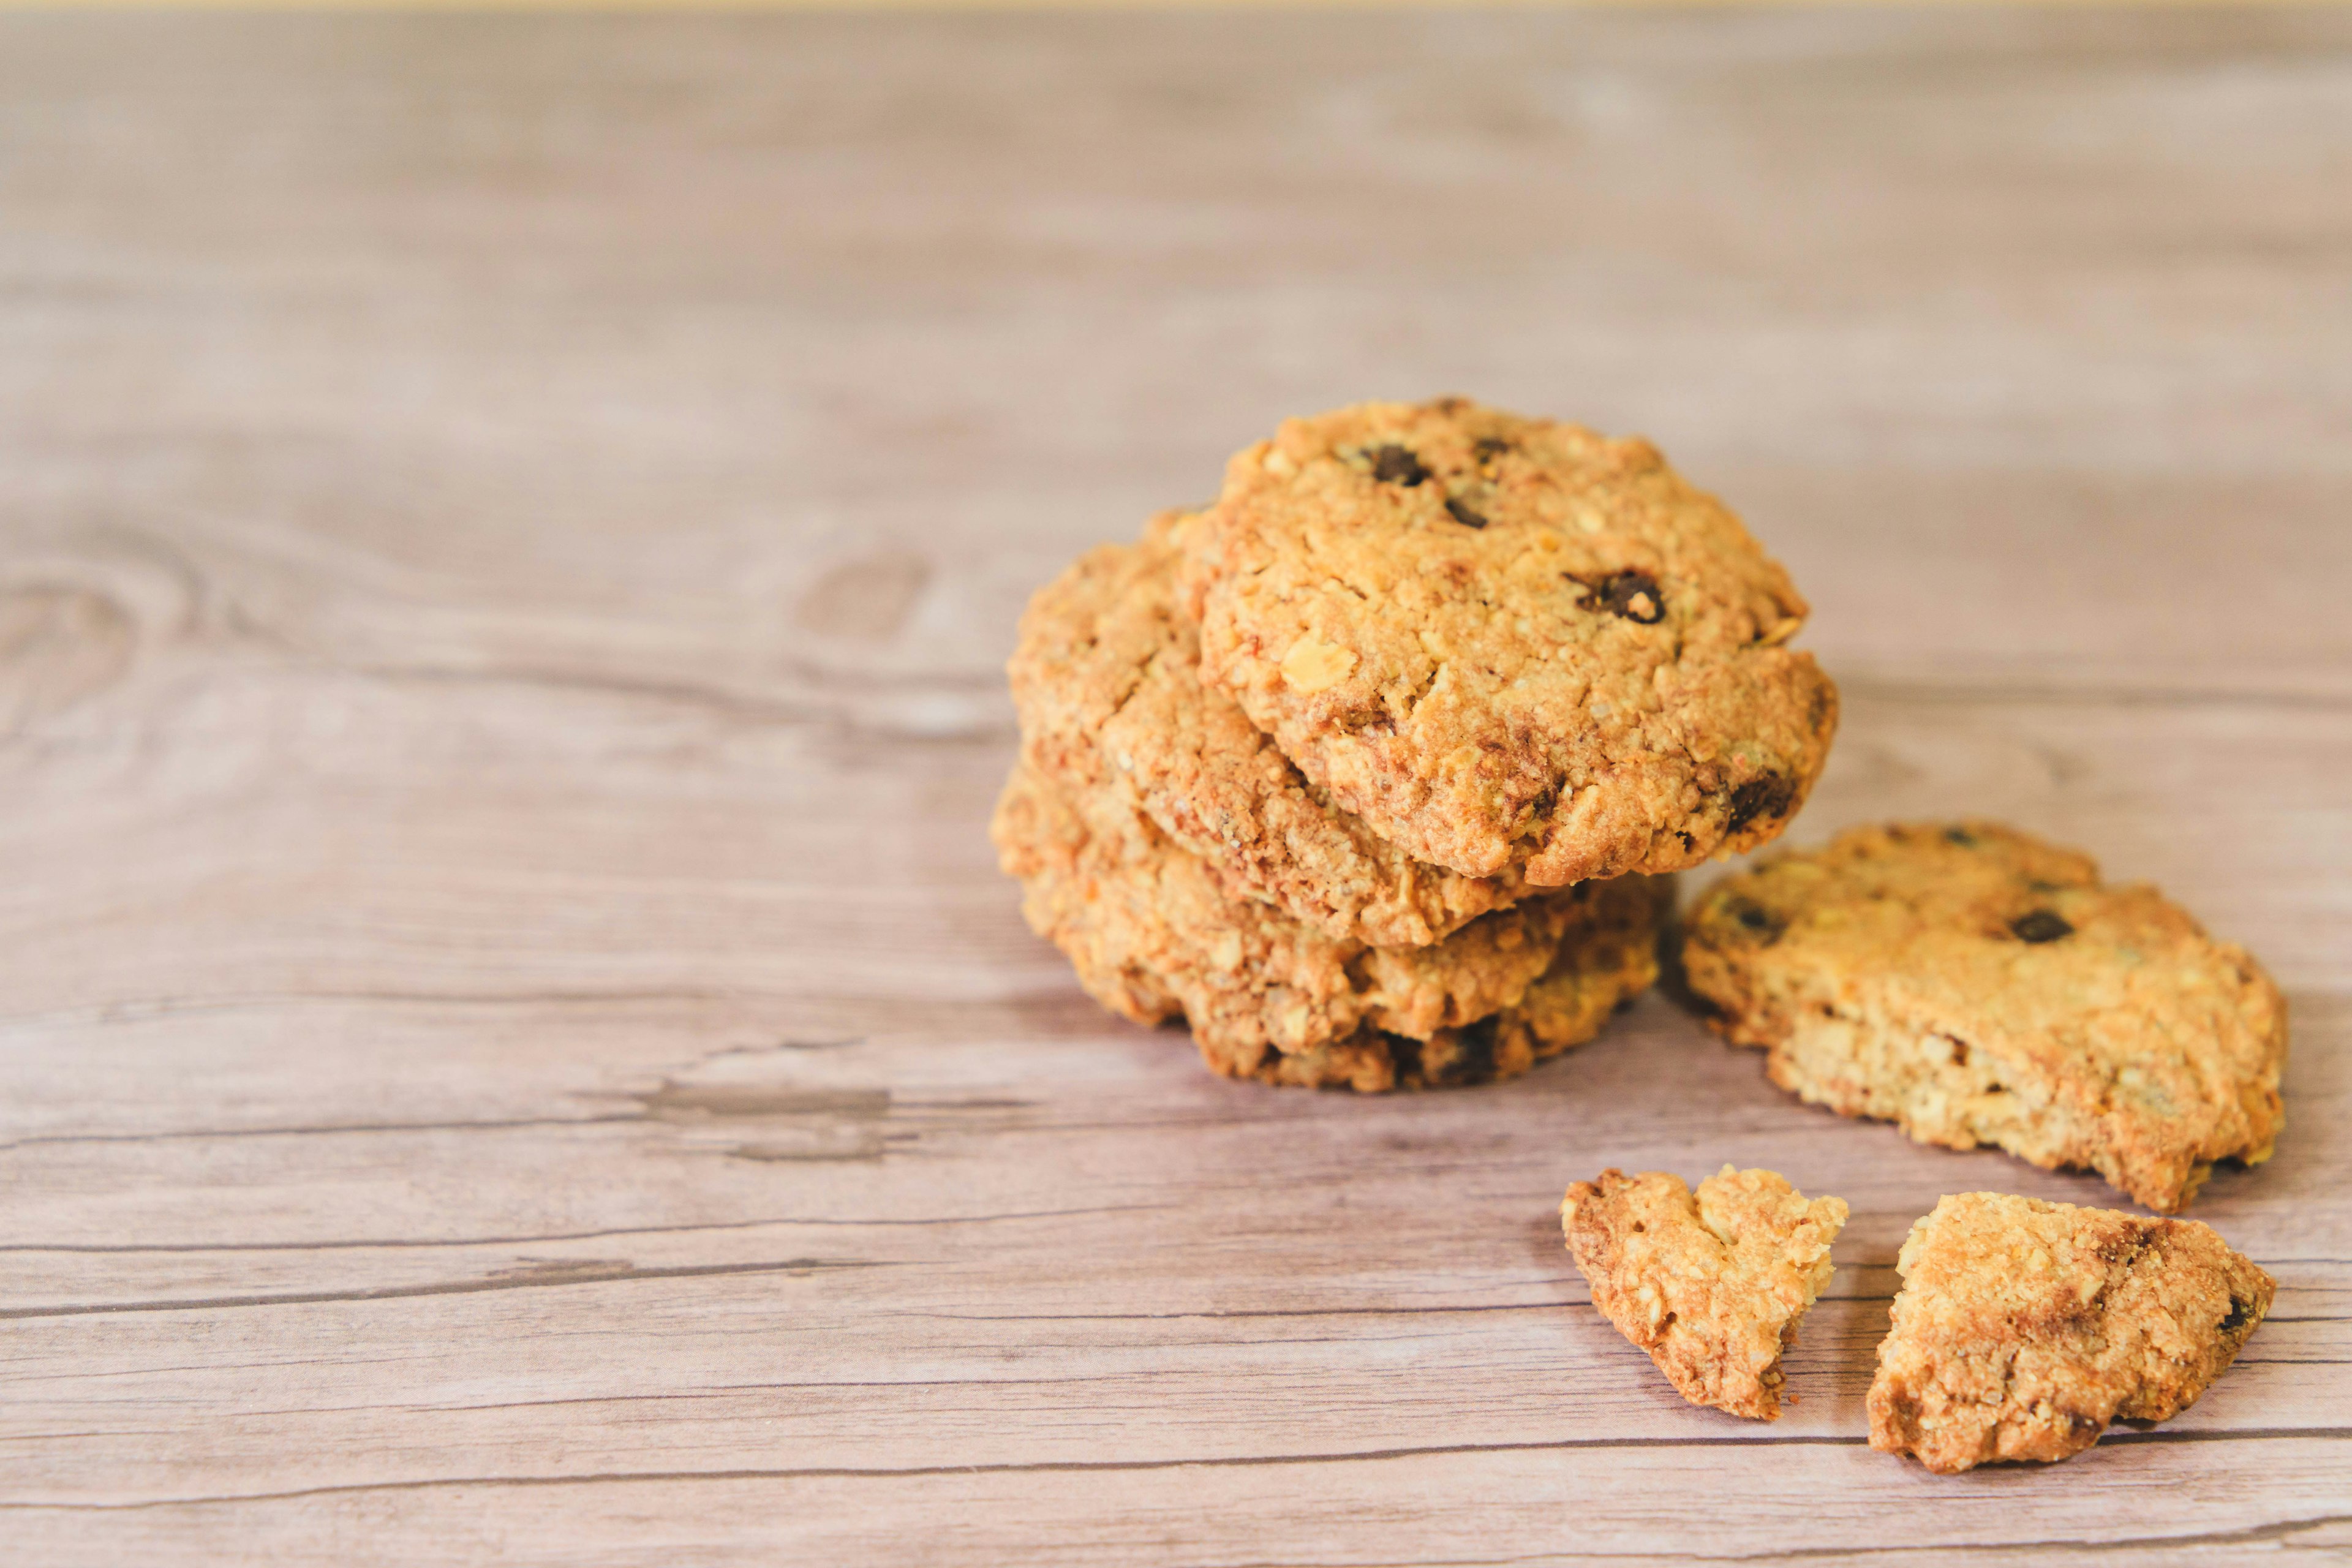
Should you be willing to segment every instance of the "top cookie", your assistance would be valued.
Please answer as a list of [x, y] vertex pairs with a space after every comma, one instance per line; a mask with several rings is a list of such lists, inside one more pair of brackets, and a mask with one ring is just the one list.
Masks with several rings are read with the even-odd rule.
[[1283, 425], [1276, 437], [1234, 458], [1219, 500], [1186, 542], [1185, 593], [1202, 622], [1202, 679], [1233, 695], [1311, 781], [1413, 857], [1477, 878], [1521, 866], [1528, 882], [1545, 887], [1632, 872], [1667, 872], [1770, 839], [1797, 810], [1822, 767], [1836, 719], [1836, 692], [1810, 655], [1786, 649], [1807, 611], [1785, 574], [1721, 505], [1682, 481], [1649, 445], [1444, 399], [1425, 405], [1369, 404]]
[[1511, 904], [1524, 890], [1517, 877], [1470, 878], [1415, 860], [1311, 784], [1229, 697], [1201, 685], [1197, 630], [1174, 605], [1178, 550], [1196, 514], [1169, 512], [1154, 520], [1136, 546], [1098, 546], [1034, 595], [1008, 668], [1030, 764], [1068, 789], [1117, 788], [1181, 847], [1202, 858], [1230, 894], [1272, 903], [1332, 938], [1384, 947], [1422, 946], [1439, 941], [1482, 913]]

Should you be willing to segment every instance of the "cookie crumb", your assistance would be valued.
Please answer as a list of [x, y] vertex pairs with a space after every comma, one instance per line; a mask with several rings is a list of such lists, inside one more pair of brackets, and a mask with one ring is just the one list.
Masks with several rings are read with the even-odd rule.
[[1614, 1168], [1569, 1188], [1560, 1213], [1569, 1251], [1591, 1286], [1593, 1303], [1631, 1342], [1644, 1350], [1687, 1400], [1751, 1419], [1777, 1420], [1782, 1397], [1781, 1355], [1796, 1340], [1799, 1321], [1832, 1277], [1831, 1246], [1848, 1217], [1848, 1205], [1839, 1197], [1807, 1199], [1778, 1173], [1725, 1166], [1693, 1192], [1678, 1176], [1661, 1172], [1628, 1176]]
[[1903, 1280], [1867, 1399], [1873, 1448], [1913, 1457], [1937, 1473], [1957, 1473], [1990, 1461], [2059, 1461], [2094, 1445], [2113, 1420], [2162, 1421], [2189, 1407], [2230, 1364], [2267, 1311], [2276, 1289], [2271, 1277], [2203, 1225], [2002, 1194], [1974, 1193], [1947, 1196], [1911, 1229], [1896, 1265]]

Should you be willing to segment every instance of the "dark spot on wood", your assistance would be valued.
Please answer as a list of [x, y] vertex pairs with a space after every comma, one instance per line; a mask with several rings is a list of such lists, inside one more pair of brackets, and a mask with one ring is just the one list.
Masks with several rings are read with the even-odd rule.
[[1643, 625], [1654, 625], [1664, 617], [1663, 593], [1655, 578], [1647, 573], [1630, 569], [1613, 573], [1597, 581], [1571, 578], [1582, 584], [1587, 590], [1580, 607], [1602, 610]]
[[1776, 774], [1767, 774], [1740, 784], [1731, 793], [1726, 830], [1727, 834], [1737, 834], [1759, 819], [1774, 820], [1785, 814], [1794, 798], [1795, 787], [1791, 781]]
[[1430, 477], [1429, 471], [1412, 451], [1400, 445], [1391, 444], [1372, 449], [1369, 454], [1372, 460], [1373, 476], [1377, 481], [1400, 484], [1409, 488], [1420, 485]]
[[905, 553], [887, 553], [845, 563], [831, 568], [803, 595], [793, 612], [798, 626], [824, 637], [874, 644], [890, 639], [903, 628], [931, 580], [931, 566], [921, 557]]
[[2053, 910], [2038, 910], [2026, 914], [2011, 923], [2011, 930], [2017, 938], [2030, 944], [2041, 944], [2056, 941], [2072, 934], [2075, 928]]
[[1488, 519], [1458, 499], [1449, 498], [1444, 504], [1446, 511], [1458, 522], [1472, 529], [1485, 529]]

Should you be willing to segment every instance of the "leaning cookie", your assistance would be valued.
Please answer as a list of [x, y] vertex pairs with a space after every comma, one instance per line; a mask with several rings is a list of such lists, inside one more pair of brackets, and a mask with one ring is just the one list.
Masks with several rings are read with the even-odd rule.
[[1832, 1276], [1831, 1247], [1848, 1216], [1847, 1204], [1834, 1196], [1808, 1200], [1781, 1175], [1767, 1170], [1738, 1171], [1727, 1164], [1692, 1192], [1677, 1175], [1655, 1172], [1630, 1177], [1614, 1169], [1569, 1188], [1560, 1213], [1569, 1251], [1591, 1285], [1594, 1304], [1630, 1342], [1642, 1348], [1688, 1401], [1753, 1419], [1777, 1420], [1784, 1380], [1780, 1356], [1796, 1341], [1798, 1323]]
[[2164, 1421], [2191, 1405], [2228, 1366], [2267, 1312], [2275, 1289], [2273, 1279], [2204, 1225], [1979, 1192], [1946, 1197], [1911, 1229], [1896, 1265], [1903, 1279], [1867, 1400], [1873, 1448], [1918, 1458], [1929, 1469], [1948, 1474], [1990, 1461], [2061, 1460], [2094, 1445], [2113, 1420]]
[[1635, 872], [1669, 872], [1769, 840], [1799, 808], [1821, 770], [1836, 721], [1836, 692], [1811, 656], [1786, 648], [1808, 612], [1787, 575], [1722, 505], [1681, 480], [1649, 445], [1444, 398], [1426, 405], [1368, 404], [1297, 420], [1231, 460], [1221, 497], [1184, 539], [1186, 602], [1201, 619], [1202, 679], [1237, 702], [1330, 797], [1414, 858], [1475, 878], [1521, 871], [1537, 887]]
[[1310, 784], [1231, 699], [1200, 684], [1197, 627], [1174, 605], [1179, 542], [1196, 518], [1171, 511], [1155, 520], [1137, 545], [1101, 545], [1032, 597], [1008, 670], [1029, 763], [1067, 790], [1121, 789], [1175, 844], [1202, 858], [1230, 893], [1266, 900], [1332, 936], [1385, 947], [1435, 942], [1479, 915], [1515, 901], [1525, 890], [1517, 877], [1470, 878], [1412, 859]]
[[1845, 1114], [1895, 1120], [1915, 1140], [1960, 1149], [1993, 1144], [2046, 1168], [2090, 1168], [2151, 1209], [2179, 1211], [2218, 1161], [2268, 1158], [2284, 1118], [2279, 1086], [2287, 1043], [2286, 1007], [2275, 985], [2242, 947], [2217, 942], [2149, 886], [2104, 886], [2091, 859], [1992, 824], [1856, 828], [1818, 851], [1783, 856], [1712, 888], [1687, 918], [1681, 961], [1690, 987], [1727, 1038], [1767, 1049], [1773, 1082]]
[[1595, 1035], [1612, 1010], [1654, 980], [1656, 935], [1672, 897], [1664, 879], [1635, 879], [1570, 889], [1484, 916], [1435, 945], [1391, 950], [1334, 940], [1262, 904], [1229, 896], [1200, 859], [1182, 851], [1116, 794], [1070, 795], [1023, 763], [1009, 780], [992, 829], [1005, 870], [1022, 879], [1029, 924], [1069, 955], [1082, 984], [1108, 1008], [1145, 1023], [1183, 1016], [1215, 1071], [1276, 1084], [1346, 1084], [1363, 1090], [1476, 1082], [1510, 1076]]

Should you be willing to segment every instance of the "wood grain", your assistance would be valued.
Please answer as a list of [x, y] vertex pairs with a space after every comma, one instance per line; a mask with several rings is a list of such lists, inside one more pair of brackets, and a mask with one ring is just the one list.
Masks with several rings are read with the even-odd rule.
[[[9, 14], [0, 26], [0, 1523], [12, 1560], [72, 1563], [1524, 1563], [1604, 1558], [2314, 1560], [2352, 1552], [2352, 12], [1360, 14], [577, 18]], [[1972, 1186], [2105, 1203], [2104, 1186], [1805, 1110], [1654, 996], [1593, 1045], [1510, 1086], [1395, 1100], [1270, 1092], [1207, 1077], [1181, 1036], [1116, 1024], [1023, 927], [982, 831], [1012, 742], [999, 668], [1023, 597], [1077, 549], [1213, 488], [1223, 456], [1294, 410], [1449, 388], [1650, 435], [1749, 516], [1816, 605], [1810, 637], [1847, 694], [1840, 749], [1795, 838], [1874, 817], [1979, 811], [2085, 845], [2255, 949], [2293, 997], [2288, 1128], [2270, 1165], [2219, 1174], [2195, 1209], [2279, 1278], [2275, 1315], [2194, 1410], [2060, 1466], [1937, 1479], [1863, 1448], [1862, 1398], [1909, 1220]], [[1855, 1210], [1770, 1428], [1690, 1409], [1586, 1306], [1552, 1217], [1562, 1187], [1609, 1164], [1699, 1173], [1763, 1163]]]

